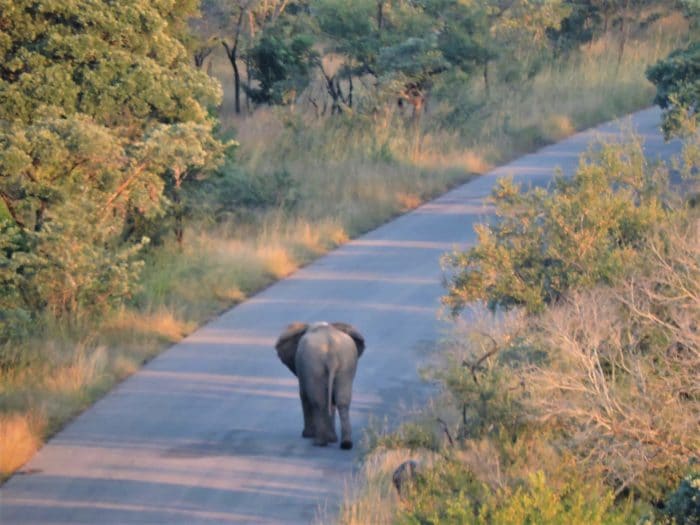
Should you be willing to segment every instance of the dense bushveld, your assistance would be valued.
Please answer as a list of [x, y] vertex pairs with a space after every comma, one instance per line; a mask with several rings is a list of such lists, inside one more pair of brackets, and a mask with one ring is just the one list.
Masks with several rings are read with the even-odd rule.
[[[584, 156], [573, 178], [556, 180], [551, 190], [522, 190], [504, 178], [491, 195], [500, 221], [478, 227], [478, 243], [467, 251], [445, 254], [444, 267], [449, 276], [444, 304], [455, 318], [455, 332], [424, 372], [440, 393], [418, 415], [391, 434], [370, 434], [372, 448], [359, 489], [349, 496], [340, 516], [343, 523], [662, 523], [697, 523], [700, 516], [700, 325], [700, 208], [696, 205], [700, 181], [700, 134], [688, 136], [684, 153], [675, 165], [684, 176], [685, 185], [670, 187], [668, 165], [654, 165], [645, 159], [639, 139], [631, 137], [621, 144], [606, 144]], [[417, 476], [404, 482], [400, 498], [391, 481], [392, 470], [408, 458], [418, 463]]]
[[181, 338], [209, 318], [323, 252], [499, 162], [565, 136], [584, 127], [648, 105], [656, 90], [645, 78], [645, 69], [689, 42], [690, 4], [646, 1], [643, 6], [552, 1], [535, 6], [528, 2], [386, 2], [321, 0], [309, 2], [202, 2], [200, 17], [195, 0], [144, 2], [134, 0], [96, 12], [79, 0], [42, 3], [0, 0], [0, 474], [7, 475], [24, 463], [48, 435], [163, 348]]

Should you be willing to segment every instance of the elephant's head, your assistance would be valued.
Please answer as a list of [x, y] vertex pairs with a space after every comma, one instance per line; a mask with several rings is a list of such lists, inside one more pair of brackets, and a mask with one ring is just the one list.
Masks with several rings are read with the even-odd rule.
[[[295, 358], [299, 342], [310, 327], [314, 325], [305, 324], [307, 323], [296, 322], [289, 325], [286, 329], [280, 336], [275, 345], [279, 358], [290, 370], [296, 376]], [[328, 323], [334, 328], [345, 333], [353, 339], [358, 353], [358, 358], [361, 356], [365, 348], [365, 341], [363, 336], [350, 324], [340, 322]]]

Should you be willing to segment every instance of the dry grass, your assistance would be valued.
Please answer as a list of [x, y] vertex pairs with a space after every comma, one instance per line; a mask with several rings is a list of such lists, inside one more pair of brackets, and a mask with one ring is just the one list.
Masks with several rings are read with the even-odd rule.
[[649, 241], [647, 268], [632, 275], [617, 287], [572, 293], [563, 304], [549, 310], [533, 329], [542, 336], [533, 340], [549, 353], [547, 366], [534, 366], [524, 377], [532, 394], [526, 405], [543, 420], [556, 422], [570, 436], [566, 446], [579, 455], [582, 465], [602, 465], [610, 484], [620, 492], [630, 488], [657, 497], [687, 463], [698, 459], [700, 440], [700, 340], [697, 322], [700, 317], [700, 245], [695, 220], [688, 225], [665, 228], [658, 238]]
[[146, 312], [129, 309], [122, 309], [106, 322], [103, 327], [103, 336], [124, 341], [131, 339], [138, 340], [145, 336], [161, 340], [166, 343], [173, 343], [180, 340], [196, 328], [196, 324], [191, 321], [185, 321], [176, 317], [173, 311], [162, 308], [155, 312]]
[[44, 424], [41, 418], [30, 414], [9, 413], [0, 415], [0, 481], [22, 466], [25, 462], [29, 460], [41, 444], [40, 438]]
[[392, 482], [392, 475], [399, 465], [408, 460], [415, 460], [424, 469], [429, 468], [435, 460], [434, 454], [424, 451], [414, 451], [402, 448], [394, 449], [379, 449], [371, 453], [364, 461], [360, 472], [346, 487], [345, 499], [338, 516], [325, 516], [318, 520], [322, 523], [339, 523], [343, 525], [388, 525], [394, 523], [396, 515], [402, 504], [401, 500]]

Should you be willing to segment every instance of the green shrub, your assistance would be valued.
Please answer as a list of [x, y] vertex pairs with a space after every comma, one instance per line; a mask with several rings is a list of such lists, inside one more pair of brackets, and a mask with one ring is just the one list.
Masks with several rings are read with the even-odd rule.
[[658, 62], [646, 70], [646, 75], [649, 80], [656, 85], [657, 93], [654, 102], [664, 109], [663, 123], [662, 128], [667, 138], [679, 135], [683, 135], [686, 131], [697, 129], [697, 119], [700, 102], [700, 41], [689, 44], [686, 49], [678, 49], [669, 54], [667, 58]]
[[405, 499], [408, 503], [396, 521], [403, 525], [419, 525], [450, 523], [459, 523], [463, 524], [474, 523], [483, 499], [487, 497], [489, 489], [475, 477], [471, 471], [458, 461], [447, 460], [440, 463], [435, 467], [419, 474], [406, 491]]
[[301, 198], [299, 181], [284, 167], [267, 171], [244, 170], [237, 166], [234, 158], [230, 157], [213, 175], [187, 189], [185, 204], [187, 215], [196, 221], [201, 222], [223, 221], [227, 218], [241, 218], [253, 212], [271, 209], [293, 210]]
[[508, 179], [501, 179], [492, 194], [499, 220], [494, 224], [477, 226], [478, 243], [466, 251], [457, 251], [444, 257], [443, 264], [451, 274], [448, 280], [448, 292], [442, 301], [456, 314], [471, 301], [484, 300], [491, 308], [523, 306], [530, 312], [542, 311], [545, 306], [554, 302], [570, 289], [612, 283], [636, 262], [641, 247], [649, 231], [668, 215], [663, 199], [668, 182], [668, 171], [652, 167], [645, 159], [640, 141], [633, 138], [622, 144], [603, 145], [599, 152], [589, 152], [572, 178], [556, 177], [551, 190], [536, 188], [521, 192], [520, 187]]
[[480, 511], [478, 523], [486, 525], [534, 524], [541, 525], [558, 525], [581, 524], [593, 525], [629, 523], [632, 516], [632, 509], [625, 506], [614, 508], [614, 496], [612, 492], [589, 483], [585, 484], [574, 480], [559, 487], [554, 487], [548, 483], [546, 476], [540, 471], [532, 475], [514, 490], [505, 489], [493, 497]]
[[447, 459], [428, 471], [418, 475], [404, 495], [404, 508], [397, 519], [398, 523], [408, 525], [449, 524], [500, 525], [523, 524], [552, 525], [587, 524], [594, 525], [630, 523], [635, 517], [637, 510], [630, 504], [615, 505], [614, 493], [593, 482], [584, 482], [571, 474], [566, 482], [553, 484], [541, 470], [498, 489], [487, 486], [465, 465], [453, 459]]
[[440, 402], [443, 407], [447, 404], [455, 410], [459, 422], [455, 435], [458, 440], [476, 439], [501, 433], [508, 436], [515, 436], [521, 427], [523, 411], [519, 399], [521, 392], [512, 369], [501, 365], [494, 361], [476, 369], [469, 366], [466, 362], [461, 363], [453, 358], [446, 364], [434, 370], [431, 374], [432, 378], [438, 381], [447, 397]]
[[681, 482], [678, 488], [666, 499], [663, 515], [673, 523], [679, 525], [696, 525], [700, 524], [700, 472], [696, 472], [685, 477]]

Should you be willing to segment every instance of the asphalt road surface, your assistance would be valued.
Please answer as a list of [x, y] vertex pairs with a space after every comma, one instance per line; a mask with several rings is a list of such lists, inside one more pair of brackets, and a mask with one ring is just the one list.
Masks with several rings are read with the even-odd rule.
[[[619, 134], [618, 124], [606, 124], [524, 157], [488, 173], [343, 246], [223, 314], [147, 364], [60, 432], [16, 475], [0, 488], [0, 524], [84, 524], [312, 523], [320, 509], [333, 516], [357, 460], [357, 449], [347, 452], [334, 445], [322, 449], [301, 438], [302, 420], [296, 380], [277, 359], [273, 346], [278, 334], [292, 321], [338, 320], [354, 324], [366, 336], [367, 348], [358, 366], [351, 415], [356, 444], [371, 417], [392, 421], [426, 394], [416, 369], [446, 327], [437, 315], [442, 292], [439, 259], [445, 251], [474, 242], [473, 224], [487, 220], [490, 210], [483, 202], [498, 176], [510, 175], [533, 184], [546, 184], [558, 166], [571, 175], [579, 156], [596, 136], [609, 141]], [[633, 115], [633, 127], [643, 136], [652, 158], [680, 151], [678, 143], [664, 144], [659, 132], [660, 112], [651, 108]]]

